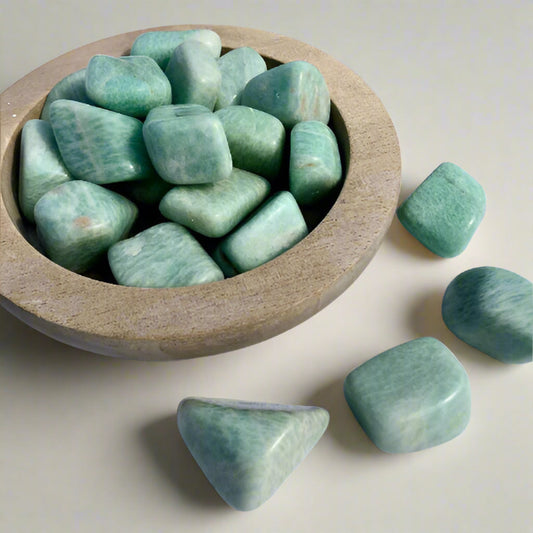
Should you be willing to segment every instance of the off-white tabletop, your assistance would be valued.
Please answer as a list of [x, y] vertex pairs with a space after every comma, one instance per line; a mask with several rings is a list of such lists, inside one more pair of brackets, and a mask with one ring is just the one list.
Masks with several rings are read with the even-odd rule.
[[[504, 365], [459, 341], [444, 327], [439, 308], [445, 287], [460, 272], [479, 265], [505, 267], [533, 280], [532, 216], [533, 120], [533, 2], [525, 1], [346, 1], [342, 2], [208, 1], [195, 2], [95, 0], [88, 2], [26, 0], [1, 4], [0, 13], [0, 91], [48, 60], [83, 44], [122, 32], [168, 24], [203, 23], [254, 27], [293, 37], [325, 50], [362, 76], [384, 102], [398, 130], [403, 160], [402, 199], [442, 161], [454, 161], [479, 180], [487, 194], [487, 214], [466, 251], [455, 259], [438, 259], [408, 235], [396, 219], [374, 260], [355, 283], [327, 308], [296, 328], [260, 344], [223, 355], [169, 363], [144, 363], [110, 359], [68, 347], [37, 333], [0, 308], [0, 530], [7, 532], [119, 532], [283, 532], [529, 533], [533, 532], [533, 365]], [[248, 513], [234, 511], [222, 502], [187, 452], [175, 425], [175, 411], [180, 399], [192, 395], [318, 405], [330, 410], [331, 424], [318, 445], [266, 504]], [[356, 423], [343, 399], [342, 384], [347, 372], [381, 351], [419, 336], [433, 336], [444, 342], [466, 367], [472, 387], [472, 418], [464, 434], [444, 445], [413, 454], [387, 455], [375, 448]]]

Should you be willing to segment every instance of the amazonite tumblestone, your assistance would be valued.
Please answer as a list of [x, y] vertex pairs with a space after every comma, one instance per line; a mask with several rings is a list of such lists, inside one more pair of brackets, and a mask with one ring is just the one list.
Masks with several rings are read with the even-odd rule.
[[258, 109], [275, 116], [288, 128], [292, 128], [296, 123], [306, 120], [317, 120], [327, 124], [330, 116], [330, 99], [327, 85], [320, 71], [309, 62], [299, 60], [280, 65], [254, 77], [247, 84], [242, 93], [240, 104]]
[[57, 100], [50, 105], [50, 122], [64, 163], [74, 177], [98, 184], [105, 184], [146, 178], [152, 176], [154, 171], [144, 144], [142, 134], [143, 124], [139, 119], [94, 106], [70, 100]]
[[362, 428], [378, 448], [389, 453], [403, 453], [417, 451], [444, 443], [461, 434], [469, 422], [471, 406], [471, 397], [469, 380], [465, 370], [450, 350], [438, 340], [430, 337], [423, 337], [405, 343], [383, 352], [354, 369], [345, 379], [344, 392], [347, 403]]
[[289, 191], [280, 191], [269, 199], [246, 221], [220, 243], [220, 250], [225, 260], [229, 262], [235, 270], [241, 273], [257, 267], [278, 256], [302, 240], [308, 233], [306, 223], [296, 201]]
[[37, 119], [26, 121], [22, 130], [21, 139], [18, 198], [20, 208], [23, 214], [30, 222], [34, 222], [34, 207], [37, 202], [45, 193], [59, 185], [72, 179], [61, 158], [50, 124], [46, 121]]
[[174, 184], [187, 184], [210, 183], [228, 178], [232, 169], [232, 158], [224, 130], [220, 120], [204, 106], [193, 104], [157, 107], [149, 113], [143, 127], [144, 140], [151, 160], [157, 172], [164, 180]]
[[505, 363], [527, 363], [532, 361], [533, 347], [533, 285], [529, 280], [511, 271], [495, 267], [486, 266], [471, 269], [459, 274], [449, 285], [445, 292], [442, 304], [442, 317], [448, 328], [461, 340], [496, 359]]
[[143, 33], [136, 38], [131, 49], [130, 55], [134, 56], [139, 55], [152, 57], [164, 71], [167, 66], [170, 58], [175, 48], [187, 40], [194, 40], [202, 42], [210, 51], [214, 58], [219, 58], [221, 51], [221, 41], [219, 36], [214, 31], [207, 29], [191, 29], [193, 30], [169, 31], [155, 31]]
[[216, 60], [205, 45], [199, 41], [189, 40], [176, 47], [172, 54], [165, 71], [167, 77], [172, 88], [172, 104], [198, 104], [213, 110], [221, 84], [221, 74]]
[[47, 255], [51, 260], [70, 270], [81, 273], [93, 266], [108, 249], [113, 244], [127, 235], [138, 213], [136, 205], [122, 196], [99, 185], [81, 180], [73, 180], [60, 185], [43, 195], [37, 203], [34, 210], [35, 220], [38, 234]]
[[116, 280], [120, 285], [150, 288], [181, 287], [206, 283], [222, 280], [224, 276], [220, 269], [189, 231], [181, 225], [170, 222], [165, 222], [151, 227], [128, 239], [123, 240], [111, 246], [108, 252], [109, 265]]
[[172, 189], [163, 197], [159, 206], [160, 211], [166, 218], [183, 225], [205, 236], [215, 238], [224, 236], [230, 231], [267, 197], [270, 191], [270, 184], [266, 179], [246, 171], [234, 168], [229, 177], [211, 184], [205, 184], [178, 186]]
[[284, 405], [221, 399], [197, 398], [186, 398], [180, 402], [177, 414], [177, 424], [181, 435], [187, 447], [207, 478], [226, 503], [238, 510], [247, 511], [257, 508], [270, 498], [284, 481], [305, 458], [323, 435], [329, 423], [329, 413], [323, 408], [311, 406]]
[[215, 106], [215, 109], [221, 109], [231, 105], [239, 105], [242, 92], [247, 83], [254, 77], [266, 71], [267, 67], [265, 61], [259, 53], [250, 47], [241, 47], [229, 51], [218, 59], [218, 64], [221, 75], [221, 83]]
[[304, 121], [295, 125], [291, 131], [290, 140], [289, 181], [289, 189], [300, 205], [314, 205], [335, 191], [342, 178], [342, 168], [339, 150], [335, 134], [326, 124], [318, 121]]
[[434, 253], [442, 257], [455, 257], [464, 251], [479, 225], [485, 213], [486, 201], [484, 190], [478, 182], [460, 167], [452, 163], [446, 162], [438, 166], [399, 207], [397, 211], [398, 218], [405, 228], [426, 247]]
[[224, 129], [232, 157], [233, 165], [238, 168], [260, 175], [270, 180], [274, 181], [279, 175], [283, 160], [286, 135], [284, 126], [277, 118], [262, 111], [245, 106], [233, 105], [219, 110], [215, 114], [220, 120]]
[[88, 96], [99, 106], [120, 113], [143, 119], [152, 108], [172, 103], [172, 93], [169, 81], [162, 70], [152, 58], [145, 56], [136, 56], [114, 57], [100, 54], [92, 57], [88, 63], [86, 78], [86, 88]]

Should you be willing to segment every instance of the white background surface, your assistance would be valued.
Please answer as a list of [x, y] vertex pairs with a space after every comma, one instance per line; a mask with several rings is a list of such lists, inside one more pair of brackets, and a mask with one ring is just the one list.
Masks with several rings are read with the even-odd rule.
[[[468, 268], [485, 265], [504, 267], [532, 279], [532, 126], [533, 4], [529, 1], [389, 1], [303, 2], [201, 1], [193, 2], [92, 0], [88, 2], [26, 0], [2, 4], [0, 16], [0, 91], [46, 61], [83, 44], [121, 32], [168, 24], [194, 23], [231, 24], [269, 30], [307, 42], [331, 54], [363, 77], [385, 103], [399, 134], [403, 163], [402, 199], [442, 161], [454, 161], [479, 180], [487, 194], [487, 214], [465, 253], [454, 259], [440, 259], [426, 251], [395, 220], [379, 252], [360, 278], [336, 301], [307, 322], [269, 341], [223, 355], [171, 363], [149, 363], [114, 360], [65, 346], [32, 330], [0, 308], [1, 415], [0, 528], [6, 532], [408, 532], [489, 532], [524, 533], [533, 531], [533, 365], [505, 366], [461, 342], [444, 327], [439, 310], [444, 289], [455, 276]], [[320, 405], [330, 410], [331, 424], [318, 445], [268, 502], [254, 512], [240, 513], [223, 504], [189, 455], [176, 429], [175, 410], [180, 400], [189, 395]], [[473, 400], [471, 421], [464, 434], [446, 444], [414, 454], [386, 455], [374, 447], [356, 423], [343, 399], [342, 384], [348, 371], [387, 348], [425, 334], [439, 338], [457, 355], [470, 376]]]

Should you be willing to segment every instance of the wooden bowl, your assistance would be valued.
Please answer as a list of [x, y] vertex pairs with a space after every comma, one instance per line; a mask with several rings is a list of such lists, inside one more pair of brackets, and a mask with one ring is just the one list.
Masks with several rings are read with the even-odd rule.
[[60, 341], [92, 352], [134, 359], [153, 360], [177, 359], [218, 353], [243, 347], [266, 339], [291, 328], [313, 315], [342, 293], [359, 275], [375, 254], [392, 220], [397, 202], [400, 183], [400, 151], [394, 127], [380, 100], [356, 74], [328, 55], [304, 43], [264, 31], [226, 26], [187, 26], [155, 27], [150, 30], [178, 30], [202, 27], [210, 28], [220, 35], [224, 51], [242, 46], [250, 46], [259, 52], [270, 66], [295, 60], [306, 60], [318, 67], [328, 83], [332, 102], [331, 126], [337, 135], [343, 159], [345, 179], [341, 192], [329, 212], [304, 240], [280, 256], [256, 269], [223, 281], [183, 288], [149, 289], [118, 286], [73, 273], [53, 263], [30, 244], [31, 236], [17, 206], [18, 161], [21, 129], [27, 120], [39, 117], [47, 92], [63, 77], [86, 66], [90, 58], [97, 53], [119, 56], [128, 54], [134, 39], [145, 30], [122, 34], [87, 45], [65, 54], [35, 70], [1, 94], [0, 303], [13, 314], [34, 328]]

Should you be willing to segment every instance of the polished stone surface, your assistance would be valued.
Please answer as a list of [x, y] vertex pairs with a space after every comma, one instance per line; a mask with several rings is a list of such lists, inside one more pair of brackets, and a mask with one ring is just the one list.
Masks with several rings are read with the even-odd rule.
[[23, 214], [29, 222], [34, 222], [34, 207], [38, 200], [48, 191], [63, 183], [72, 179], [61, 158], [50, 124], [46, 121], [37, 119], [27, 121], [22, 129], [21, 140], [20, 165], [18, 191], [19, 206]]
[[185, 227], [171, 222], [165, 222], [149, 228], [128, 239], [116, 243], [108, 251], [109, 264], [116, 280], [120, 285], [151, 288], [178, 287], [194, 285], [218, 281], [224, 278], [223, 273], [199, 243]]
[[458, 275], [449, 285], [445, 292], [442, 304], [442, 316], [447, 327], [460, 339], [494, 358], [506, 363], [526, 363], [532, 361], [533, 347], [533, 285], [529, 280], [511, 271], [500, 268], [487, 266], [470, 269]]
[[290, 140], [289, 185], [290, 190], [300, 205], [313, 205], [334, 192], [342, 179], [342, 168], [339, 150], [335, 134], [326, 124], [318, 121], [304, 121], [295, 125], [291, 131]]
[[92, 267], [108, 249], [113, 244], [127, 235], [137, 215], [137, 208], [133, 203], [115, 192], [110, 191], [99, 185], [80, 180], [74, 180], [63, 184], [46, 193], [37, 203], [34, 211], [38, 234], [48, 257], [53, 261], [70, 270], [81, 273]]
[[135, 118], [82, 103], [68, 100], [57, 100], [50, 107], [50, 121], [64, 163], [75, 178], [102, 184], [141, 179], [150, 177], [154, 171], [144, 145], [142, 134], [143, 123]]
[[252, 172], [273, 181], [279, 176], [283, 161], [286, 135], [284, 126], [277, 118], [262, 111], [245, 106], [233, 105], [217, 111], [215, 115], [220, 119], [225, 132], [232, 157], [234, 167]]
[[99, 106], [120, 113], [139, 118], [144, 118], [152, 108], [171, 103], [172, 99], [171, 85], [164, 73], [152, 58], [145, 56], [127, 56], [118, 58], [106, 55], [99, 54], [92, 57], [88, 64], [86, 78], [86, 88], [88, 96]]
[[285, 480], [309, 453], [324, 433], [329, 422], [329, 414], [324, 408], [309, 406], [285, 405], [219, 399], [197, 398], [186, 398], [180, 402], [177, 414], [177, 422], [180, 433], [189, 450], [209, 481], [228, 504], [241, 511], [253, 510], [268, 500]]
[[344, 392], [346, 400], [355, 417], [368, 436], [378, 448], [389, 453], [401, 453], [412, 452], [435, 446], [450, 440], [463, 432], [469, 422], [471, 403], [469, 380], [465, 370], [450, 350], [438, 340], [430, 337], [422, 337], [397, 346], [374, 357], [353, 370], [345, 379]]
[[144, 179], [116, 184], [113, 189], [130, 199], [136, 203], [157, 208], [164, 195], [174, 186], [162, 179], [155, 173], [151, 177]]
[[474, 234], [484, 216], [486, 203], [484, 190], [478, 182], [462, 169], [453, 163], [441, 163], [424, 181], [400, 206], [397, 211], [397, 215], [400, 221], [407, 230], [426, 247], [434, 253], [442, 257], [455, 257], [464, 251]]
[[330, 116], [330, 100], [328, 88], [320, 71], [313, 65], [305, 61], [293, 61], [273, 68], [255, 77], [248, 82], [242, 93], [241, 104], [264, 111], [277, 117], [288, 128], [292, 128], [296, 123], [306, 120], [317, 120], [327, 124]]
[[180, 186], [174, 187], [162, 199], [159, 208], [161, 212], [166, 218], [183, 225], [205, 236], [216, 238], [224, 236], [230, 231], [266, 198], [270, 191], [270, 184], [266, 179], [246, 171], [234, 168], [229, 177], [216, 183]]

